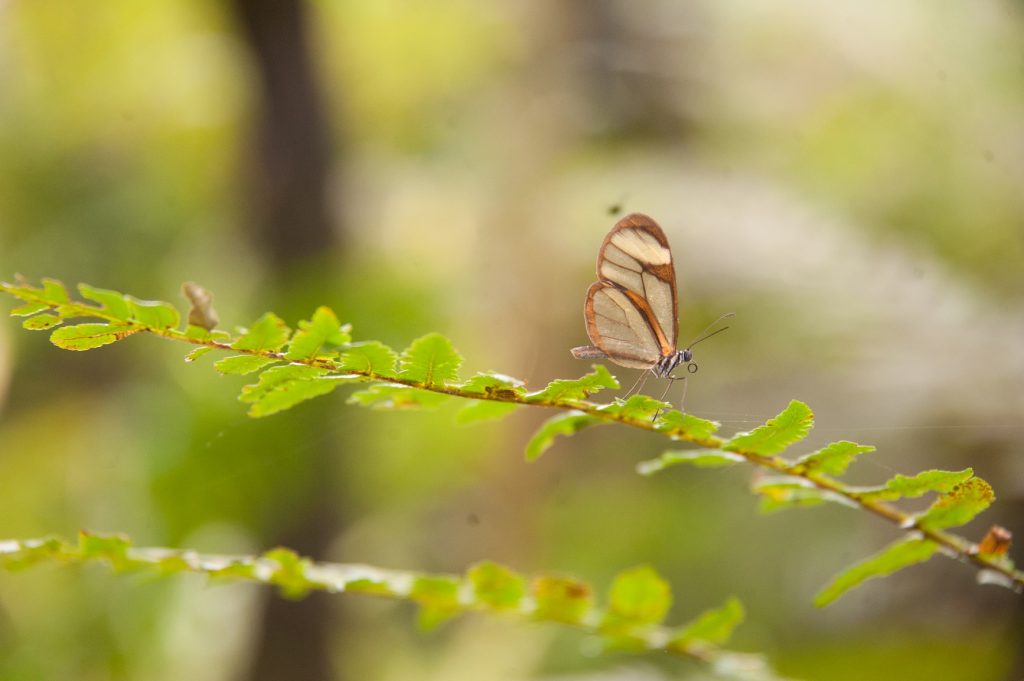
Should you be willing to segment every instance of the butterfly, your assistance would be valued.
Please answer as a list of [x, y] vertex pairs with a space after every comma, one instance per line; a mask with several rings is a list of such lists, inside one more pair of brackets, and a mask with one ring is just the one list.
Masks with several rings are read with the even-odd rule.
[[[597, 267], [598, 280], [587, 291], [584, 314], [588, 336], [594, 345], [572, 348], [571, 353], [578, 359], [608, 359], [623, 367], [648, 370], [659, 378], [680, 379], [671, 373], [681, 364], [686, 364], [689, 374], [698, 371], [691, 352], [694, 345], [728, 328], [724, 327], [710, 334], [703, 335], [682, 349], [677, 348], [678, 324], [678, 296], [671, 248], [663, 231], [654, 220], [644, 214], [634, 213], [620, 219], [604, 239], [598, 254]], [[728, 313], [711, 325], [709, 329], [733, 313]]]

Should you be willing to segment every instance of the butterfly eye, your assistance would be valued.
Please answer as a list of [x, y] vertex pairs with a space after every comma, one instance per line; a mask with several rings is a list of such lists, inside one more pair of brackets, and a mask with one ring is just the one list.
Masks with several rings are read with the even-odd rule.
[[682, 352], [682, 362], [690, 362], [692, 358], [692, 352], [688, 349], [684, 349]]

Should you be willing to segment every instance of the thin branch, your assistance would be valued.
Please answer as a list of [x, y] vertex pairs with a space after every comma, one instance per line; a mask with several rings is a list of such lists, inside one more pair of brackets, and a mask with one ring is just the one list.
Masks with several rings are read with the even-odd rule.
[[[586, 401], [566, 401], [531, 399], [530, 394], [520, 394], [516, 391], [476, 392], [453, 386], [426, 384], [396, 376], [379, 374], [369, 370], [344, 369], [332, 359], [323, 357], [288, 360], [282, 352], [233, 348], [230, 344], [209, 338], [196, 338], [176, 329], [150, 327], [135, 321], [125, 321], [98, 307], [74, 301], [59, 306], [65, 317], [77, 316], [98, 318], [170, 339], [236, 353], [263, 357], [320, 368], [347, 376], [358, 376], [370, 381], [403, 386], [468, 399], [511, 403], [585, 413], [601, 420], [659, 433], [675, 440], [683, 440], [707, 449], [720, 449], [728, 441], [717, 436], [695, 437], [681, 427], [663, 428], [646, 418], [636, 419], [620, 413], [605, 411], [601, 405]], [[905, 532], [918, 534], [944, 548], [946, 552], [962, 561], [1003, 576], [1017, 593], [1024, 593], [1024, 571], [1017, 570], [1007, 563], [979, 552], [977, 544], [959, 536], [918, 525], [914, 517], [890, 504], [866, 497], [862, 493], [848, 489], [834, 479], [808, 472], [805, 468], [780, 457], [762, 455], [751, 451], [729, 450], [754, 465], [807, 481], [818, 489], [840, 496], [857, 506], [892, 523]], [[29, 294], [24, 290], [0, 283], [0, 289], [24, 300], [58, 307], [46, 298]]]

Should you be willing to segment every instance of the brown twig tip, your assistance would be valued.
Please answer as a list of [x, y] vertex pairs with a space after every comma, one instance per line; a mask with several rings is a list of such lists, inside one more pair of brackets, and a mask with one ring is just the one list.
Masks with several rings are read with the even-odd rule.
[[996, 557], [1002, 557], [1007, 555], [1011, 544], [1012, 534], [1009, 530], [999, 525], [993, 525], [988, 531], [980, 543], [973, 547], [972, 554], [981, 554]]

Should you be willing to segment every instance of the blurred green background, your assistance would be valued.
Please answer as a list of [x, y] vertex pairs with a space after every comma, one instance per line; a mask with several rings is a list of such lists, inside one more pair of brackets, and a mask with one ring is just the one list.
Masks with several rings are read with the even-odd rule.
[[[177, 303], [180, 282], [194, 279], [213, 291], [225, 326], [244, 325], [269, 308], [293, 322], [326, 303], [365, 337], [401, 347], [429, 330], [447, 334], [467, 358], [463, 374], [492, 369], [523, 378], [533, 387], [587, 370], [567, 350], [586, 341], [581, 311], [599, 243], [620, 212], [647, 212], [663, 225], [674, 247], [681, 299], [680, 337], [687, 340], [723, 311], [738, 313], [730, 331], [699, 347], [700, 372], [690, 383], [686, 408], [735, 432], [756, 425], [798, 397], [815, 408], [818, 424], [806, 449], [842, 438], [879, 446], [851, 475], [864, 484], [930, 467], [973, 468], [996, 488], [998, 504], [964, 531], [976, 539], [995, 521], [1024, 536], [1024, 7], [1018, 2], [596, 1], [345, 0], [296, 3], [257, 0], [72, 3], [53, 0], [0, 1], [0, 273], [78, 281]], [[569, 572], [603, 587], [623, 567], [650, 562], [676, 589], [675, 622], [737, 594], [749, 611], [733, 647], [767, 652], [782, 672], [804, 679], [1016, 680], [1024, 676], [1024, 605], [1007, 590], [973, 584], [973, 569], [942, 559], [858, 589], [821, 612], [810, 597], [836, 570], [879, 549], [898, 532], [865, 514], [836, 507], [758, 516], [748, 470], [675, 470], [650, 480], [634, 475], [634, 463], [662, 451], [658, 438], [616, 428], [583, 432], [527, 466], [521, 448], [545, 413], [521, 412], [502, 422], [459, 428], [449, 415], [376, 413], [345, 406], [342, 391], [266, 420], [249, 420], [235, 398], [243, 380], [181, 363], [185, 348], [145, 337], [85, 354], [62, 352], [10, 320], [0, 325], [0, 536], [20, 538], [88, 529], [127, 532], [139, 544], [253, 553], [281, 543], [318, 558], [424, 570], [457, 571], [485, 557], [524, 571]], [[416, 632], [410, 605], [320, 595], [292, 604], [251, 585], [209, 587], [202, 578], [128, 579], [98, 567], [0, 573], [0, 679], [372, 679], [697, 679], [704, 672], [673, 660], [594, 655], [591, 641], [553, 627], [466, 617], [429, 636]], [[636, 372], [614, 369], [628, 387]]]

